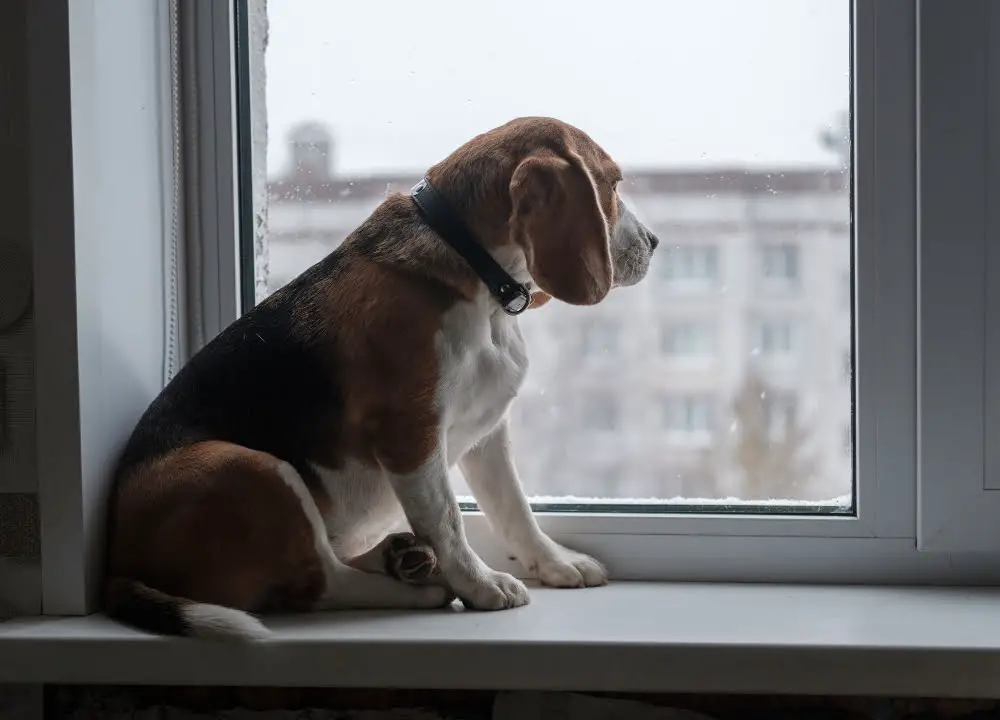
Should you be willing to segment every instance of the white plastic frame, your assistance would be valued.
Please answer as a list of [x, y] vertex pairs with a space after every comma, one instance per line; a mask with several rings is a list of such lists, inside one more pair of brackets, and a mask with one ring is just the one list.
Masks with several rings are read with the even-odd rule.
[[165, 325], [163, 251], [169, 224], [171, 170], [163, 151], [165, 134], [170, 132], [164, 88], [170, 77], [163, 66], [164, 44], [168, 41], [158, 0], [38, 0], [28, 4], [31, 207], [35, 284], [38, 467], [41, 523], [43, 613], [80, 614], [97, 607], [106, 493], [115, 457], [136, 420], [162, 386]]
[[922, 551], [996, 553], [1000, 547], [1000, 331], [1000, 82], [1000, 9], [992, 0], [971, 0], [961, 3], [962, 13], [945, 0], [922, 0], [920, 7], [920, 101], [919, 105], [920, 213], [920, 422], [919, 545]]
[[[170, 16], [162, 0], [37, 0], [28, 4], [31, 192], [35, 282], [38, 466], [42, 545], [42, 609], [44, 614], [84, 614], [98, 608], [107, 491], [115, 459], [137, 418], [162, 387], [167, 329], [165, 253], [174, 209], [171, 111]], [[231, 322], [239, 312], [234, 20], [232, 2], [179, 0], [191, 74], [185, 77], [187, 128], [197, 143], [187, 142], [184, 198], [199, 252], [186, 258], [184, 283], [197, 301], [182, 321], [188, 348], [197, 348]]]

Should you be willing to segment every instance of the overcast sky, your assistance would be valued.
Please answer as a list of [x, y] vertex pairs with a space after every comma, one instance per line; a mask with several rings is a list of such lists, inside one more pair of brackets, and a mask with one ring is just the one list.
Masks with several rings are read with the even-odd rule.
[[321, 120], [335, 133], [337, 172], [356, 173], [392, 170], [422, 171], [474, 135], [520, 115], [551, 115], [583, 128], [626, 168], [713, 166], [788, 167], [831, 163], [832, 156], [816, 139], [849, 105], [849, 0], [458, 0], [269, 0], [270, 34], [266, 60], [270, 173], [280, 172], [285, 166], [287, 130], [302, 120]]

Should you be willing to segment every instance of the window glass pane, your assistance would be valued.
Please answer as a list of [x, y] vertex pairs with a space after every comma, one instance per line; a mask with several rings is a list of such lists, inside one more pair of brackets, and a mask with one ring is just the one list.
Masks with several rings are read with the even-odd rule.
[[[270, 139], [255, 157], [255, 170], [267, 173], [269, 260], [256, 263], [271, 294], [339, 246], [391, 192], [408, 192], [428, 168], [476, 135], [522, 115], [554, 116], [582, 128], [619, 162], [625, 174], [620, 196], [662, 241], [644, 281], [614, 291], [598, 307], [576, 307], [553, 301], [520, 317], [531, 361], [529, 377], [511, 411], [516, 457], [528, 494], [554, 502], [646, 503], [672, 511], [712, 505], [850, 511], [853, 507], [850, 149], [850, 2], [846, 0], [622, 0], [612, 13], [597, 0], [512, 0], [499, 4], [438, 0], [431, 6], [394, 2], [389, 23], [382, 3], [333, 3], [328, 0], [283, 0], [266, 4], [266, 69], [266, 106], [252, 109], [266, 120]], [[468, 493], [456, 470], [456, 492]]]

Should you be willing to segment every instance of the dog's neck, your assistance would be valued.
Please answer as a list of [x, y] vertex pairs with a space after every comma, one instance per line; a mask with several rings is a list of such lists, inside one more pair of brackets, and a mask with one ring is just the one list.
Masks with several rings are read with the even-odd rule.
[[[421, 275], [449, 287], [461, 298], [471, 301], [490, 293], [485, 283], [461, 255], [434, 232], [420, 216], [407, 196], [392, 194], [354, 234], [352, 241], [378, 261], [390, 264], [403, 270]], [[527, 260], [523, 251], [511, 242], [498, 243], [493, 232], [494, 243], [483, 243], [484, 248], [514, 280], [527, 286], [530, 292], [538, 289], [527, 270]], [[494, 301], [496, 311], [502, 311], [500, 305]]]

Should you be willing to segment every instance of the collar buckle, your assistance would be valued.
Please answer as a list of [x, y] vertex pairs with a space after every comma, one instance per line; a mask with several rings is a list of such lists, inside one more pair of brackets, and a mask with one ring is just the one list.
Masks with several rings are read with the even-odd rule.
[[523, 284], [517, 283], [512, 284], [503, 284], [497, 290], [497, 295], [502, 308], [506, 314], [514, 316], [519, 315], [529, 308], [532, 302], [531, 294]]

